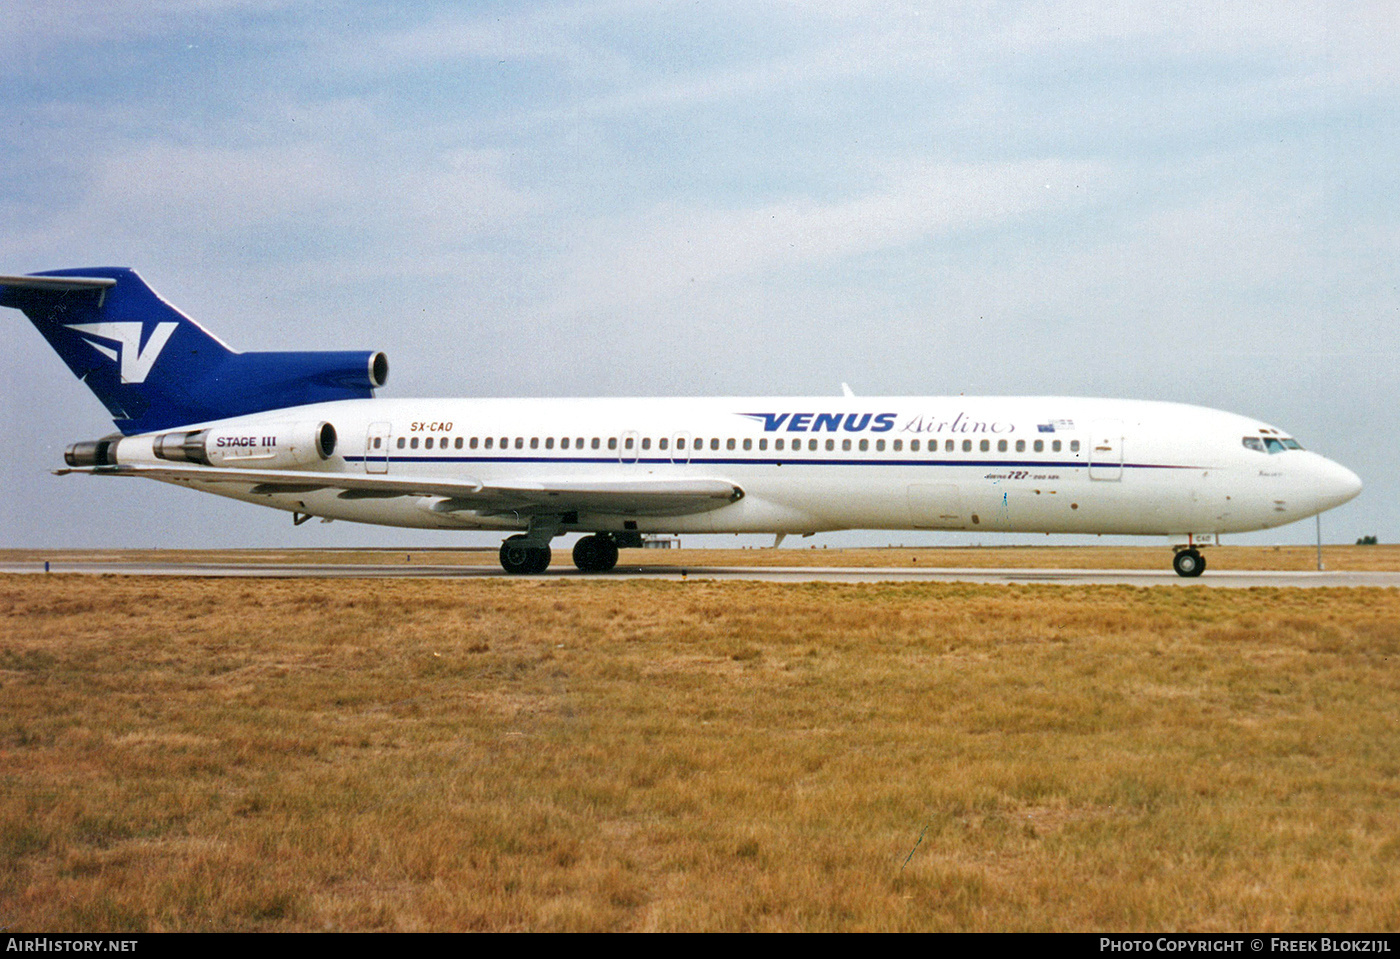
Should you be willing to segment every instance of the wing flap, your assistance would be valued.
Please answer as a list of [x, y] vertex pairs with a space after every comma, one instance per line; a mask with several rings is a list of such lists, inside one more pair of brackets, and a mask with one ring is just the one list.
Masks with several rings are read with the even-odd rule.
[[476, 480], [279, 470], [240, 469], [173, 465], [125, 465], [113, 467], [90, 467], [56, 470], [59, 475], [76, 472], [148, 478], [169, 482], [211, 484], [229, 483], [247, 485], [258, 494], [301, 493], [324, 489], [337, 490], [346, 499], [403, 496], [438, 497], [444, 501], [433, 507], [439, 511], [518, 512], [543, 515], [583, 512], [654, 516], [681, 515], [714, 510], [743, 497], [743, 490], [728, 480], [703, 478], [647, 479], [546, 479], [487, 485]]
[[439, 510], [472, 510], [491, 509], [544, 514], [565, 513], [574, 511], [639, 516], [677, 516], [714, 510], [742, 498], [744, 492], [732, 482], [719, 479], [678, 478], [635, 480], [563, 480], [488, 486], [475, 496], [453, 497], [438, 506]]

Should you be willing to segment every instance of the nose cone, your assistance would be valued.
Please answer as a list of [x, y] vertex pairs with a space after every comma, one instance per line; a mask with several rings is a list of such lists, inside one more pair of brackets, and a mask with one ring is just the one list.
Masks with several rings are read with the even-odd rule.
[[1353, 499], [1361, 492], [1363, 485], [1362, 481], [1354, 472], [1335, 462], [1319, 457], [1315, 480], [1318, 499], [1319, 511], [1335, 508]]

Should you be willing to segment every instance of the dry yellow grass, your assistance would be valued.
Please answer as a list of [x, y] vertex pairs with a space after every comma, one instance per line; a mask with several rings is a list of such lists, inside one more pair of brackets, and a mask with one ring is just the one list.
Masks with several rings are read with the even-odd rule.
[[540, 581], [208, 581], [0, 576], [0, 924], [18, 930], [558, 929], [563, 930], [1392, 930], [1400, 925], [1400, 590], [1196, 590], [1096, 587]]

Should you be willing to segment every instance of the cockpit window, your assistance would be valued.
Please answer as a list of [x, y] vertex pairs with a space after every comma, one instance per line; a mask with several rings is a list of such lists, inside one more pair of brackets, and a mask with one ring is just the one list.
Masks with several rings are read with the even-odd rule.
[[1269, 454], [1276, 454], [1291, 450], [1302, 450], [1301, 446], [1295, 439], [1287, 438], [1252, 436], [1244, 436], [1241, 441], [1245, 448], [1259, 452], [1265, 452]]

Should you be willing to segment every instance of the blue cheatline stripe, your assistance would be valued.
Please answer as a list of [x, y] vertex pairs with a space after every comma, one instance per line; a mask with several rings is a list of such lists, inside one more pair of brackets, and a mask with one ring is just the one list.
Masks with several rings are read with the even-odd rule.
[[[1201, 469], [1205, 468], [1186, 464], [1065, 462], [976, 460], [928, 460], [816, 459], [696, 458], [688, 460], [672, 460], [668, 458], [642, 458], [634, 460], [621, 460], [617, 457], [473, 456], [422, 456], [369, 457], [372, 462], [413, 464], [440, 463], [603, 464], [629, 466], [635, 465], [798, 466], [882, 466], [905, 467], [948, 467], [1045, 470], [1050, 469], [1122, 468], [1127, 469]], [[363, 456], [343, 456], [345, 463], [363, 463], [367, 458]]]

